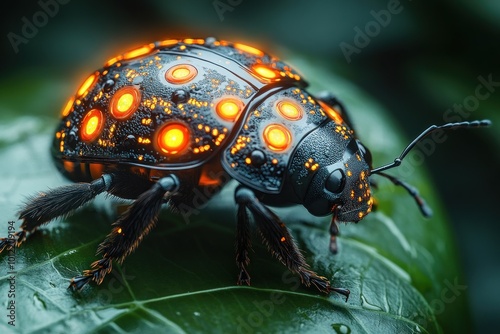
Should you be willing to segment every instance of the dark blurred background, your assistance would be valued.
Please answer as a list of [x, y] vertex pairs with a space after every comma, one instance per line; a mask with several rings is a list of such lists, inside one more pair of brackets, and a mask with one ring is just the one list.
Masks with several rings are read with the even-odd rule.
[[[65, 83], [57, 92], [42, 89], [39, 93], [46, 96], [47, 106], [53, 107], [53, 113], [45, 116], [56, 118], [68, 97], [86, 75], [116, 53], [156, 40], [179, 37], [203, 37], [211, 35], [224, 39], [242, 41], [281, 56], [288, 54], [299, 55], [347, 79], [363, 89], [391, 113], [410, 139], [431, 124], [443, 123], [444, 115], [458, 117], [456, 113], [446, 111], [464, 103], [467, 115], [458, 116], [462, 120], [490, 118], [497, 124], [486, 130], [460, 131], [449, 134], [450, 139], [436, 147], [437, 153], [425, 159], [424, 167], [429, 169], [435, 187], [447, 209], [460, 252], [476, 331], [481, 332], [499, 327], [500, 301], [500, 267], [498, 259], [500, 252], [500, 227], [497, 214], [500, 184], [498, 176], [500, 157], [500, 2], [485, 0], [470, 2], [465, 0], [415, 1], [328, 1], [300, 2], [233, 0], [209, 1], [114, 1], [42, 0], [10, 3], [1, 10], [0, 77], [0, 104], [21, 104], [27, 114], [40, 114], [38, 106], [30, 103], [30, 97], [18, 93], [19, 88], [31, 85], [41, 72], [47, 79]], [[477, 99], [477, 86], [481, 83], [480, 76], [493, 82], [491, 87], [480, 88], [479, 92], [484, 99]], [[371, 129], [356, 129], [361, 132]]]

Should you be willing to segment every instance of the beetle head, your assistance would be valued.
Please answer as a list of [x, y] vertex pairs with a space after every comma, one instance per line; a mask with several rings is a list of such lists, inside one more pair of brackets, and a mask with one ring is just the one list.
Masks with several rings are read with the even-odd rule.
[[335, 220], [341, 222], [357, 222], [370, 212], [373, 202], [369, 180], [369, 165], [364, 159], [355, 139], [353, 139], [344, 151], [343, 158], [339, 161], [329, 165], [320, 168], [312, 179], [304, 200], [304, 205], [312, 214], [319, 215], [324, 215], [332, 213], [335, 215]]
[[307, 136], [303, 140], [298, 146], [290, 166], [290, 181], [301, 202], [313, 215], [320, 216], [335, 214], [335, 220], [341, 222], [357, 222], [370, 212], [373, 202], [369, 180], [371, 160], [370, 154], [358, 140], [351, 136], [348, 140], [336, 136], [328, 126], [318, 128]]

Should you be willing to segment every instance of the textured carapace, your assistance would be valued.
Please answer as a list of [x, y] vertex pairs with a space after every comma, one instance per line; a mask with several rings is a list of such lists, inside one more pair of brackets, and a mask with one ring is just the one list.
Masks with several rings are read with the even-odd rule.
[[[89, 76], [64, 108], [62, 120], [56, 134], [54, 155], [64, 173], [72, 179], [78, 181], [94, 179], [114, 165], [148, 174], [176, 170], [187, 170], [199, 167], [217, 157], [222, 167], [231, 177], [257, 191], [268, 194], [279, 194], [283, 190], [291, 160], [299, 142], [316, 130], [327, 132], [329, 146], [318, 151], [304, 143], [309, 151], [306, 157], [301, 154], [295, 157], [291, 168], [295, 183], [309, 185], [312, 176], [321, 167], [335, 163], [346, 164], [350, 156], [342, 157], [347, 147], [354, 140], [353, 131], [344, 120], [340, 110], [312, 96], [304, 90], [307, 85], [297, 71], [274, 57], [247, 45], [208, 38], [202, 39], [167, 40], [146, 45], [109, 60], [104, 67]], [[302, 202], [307, 190], [302, 191], [292, 190], [295, 194], [293, 202]], [[367, 204], [371, 197], [365, 191], [364, 196], [349, 194], [347, 200], [362, 198]], [[352, 157], [361, 158], [355, 143]], [[323, 214], [329, 213], [333, 206], [329, 202], [330, 207]], [[367, 180], [356, 180], [366, 185]], [[368, 171], [368, 164], [362, 169]]]

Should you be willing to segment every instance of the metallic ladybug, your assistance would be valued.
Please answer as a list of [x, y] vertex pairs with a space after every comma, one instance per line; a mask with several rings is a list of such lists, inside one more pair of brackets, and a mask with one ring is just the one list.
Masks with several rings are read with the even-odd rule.
[[61, 172], [75, 183], [41, 193], [29, 200], [20, 212], [21, 230], [0, 241], [0, 251], [20, 245], [29, 233], [57, 217], [67, 215], [103, 192], [136, 201], [115, 222], [110, 233], [97, 250], [103, 257], [92, 264], [90, 269], [71, 280], [70, 287], [77, 291], [91, 281], [100, 284], [112, 268], [113, 260], [121, 262], [134, 250], [155, 224], [162, 204], [178, 210], [193, 202], [196, 190], [214, 194], [224, 186], [225, 180], [234, 179], [240, 184], [236, 189], [237, 223], [236, 261], [239, 269], [238, 284], [251, 284], [246, 268], [249, 263], [249, 211], [270, 251], [308, 286], [312, 285], [322, 292], [336, 291], [348, 297], [349, 290], [330, 286], [330, 281], [311, 270], [283, 222], [266, 206], [302, 204], [314, 216], [332, 215], [330, 250], [336, 252], [337, 222], [357, 222], [371, 212], [374, 202], [370, 188], [371, 175], [378, 174], [405, 188], [415, 199], [426, 216], [430, 211], [414, 188], [382, 171], [399, 165], [410, 149], [426, 135], [437, 129], [488, 125], [489, 121], [462, 122], [430, 127], [414, 140], [393, 163], [373, 170], [370, 152], [356, 137], [343, 107], [332, 95], [313, 96], [304, 89], [308, 85], [292, 67], [258, 49], [242, 44], [208, 38], [202, 39], [167, 40], [149, 44], [111, 59], [99, 70], [90, 75], [66, 105], [54, 137], [53, 158]]

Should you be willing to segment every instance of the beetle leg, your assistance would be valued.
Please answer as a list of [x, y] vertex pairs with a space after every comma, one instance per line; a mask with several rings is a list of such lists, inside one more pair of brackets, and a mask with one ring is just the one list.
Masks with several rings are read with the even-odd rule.
[[151, 188], [140, 195], [137, 199], [117, 221], [112, 225], [114, 226], [111, 232], [103, 242], [98, 247], [97, 254], [103, 253], [103, 258], [91, 264], [91, 269], [83, 271], [83, 274], [72, 279], [68, 288], [75, 290], [79, 290], [92, 280], [99, 284], [102, 282], [106, 274], [112, 270], [112, 261], [115, 260], [122, 263], [125, 258], [134, 251], [142, 240], [154, 226], [165, 197], [170, 197], [179, 189], [179, 181], [173, 174], [158, 180]]
[[58, 217], [68, 215], [94, 198], [99, 194], [109, 189], [114, 180], [112, 174], [105, 174], [90, 183], [79, 183], [66, 185], [43, 192], [29, 199], [19, 213], [19, 219], [22, 219], [21, 230], [15, 233], [13, 238], [8, 239], [4, 238], [0, 239], [0, 252], [6, 248], [10, 249], [15, 246], [20, 246], [26, 239], [27, 234], [33, 232], [39, 227]]
[[249, 209], [253, 216], [263, 239], [264, 243], [266, 243], [271, 253], [287, 267], [291, 272], [299, 274], [302, 283], [308, 287], [313, 285], [320, 291], [327, 294], [334, 291], [343, 295], [348, 298], [350, 292], [347, 289], [331, 287], [328, 279], [319, 275], [312, 271], [302, 255], [284, 223], [280, 219], [280, 218], [259, 201], [251, 190], [243, 187], [238, 187], [235, 194], [235, 199], [237, 203]]
[[333, 254], [337, 254], [338, 250], [337, 237], [340, 234], [338, 225], [335, 219], [335, 215], [333, 215], [332, 218], [330, 226], [330, 244], [329, 246], [330, 250]]
[[384, 177], [390, 180], [394, 185], [403, 187], [410, 195], [415, 201], [421, 212], [423, 216], [427, 218], [431, 217], [433, 213], [431, 208], [427, 204], [423, 198], [420, 195], [417, 189], [409, 184], [391, 175], [387, 174], [383, 172], [380, 172], [376, 174]]
[[249, 227], [249, 219], [246, 207], [244, 203], [239, 203], [238, 206], [237, 220], [236, 239], [236, 262], [238, 267], [240, 271], [237, 282], [238, 286], [244, 284], [250, 285], [250, 276], [247, 271], [246, 267], [250, 262], [248, 255], [249, 251], [251, 248], [251, 241]]

